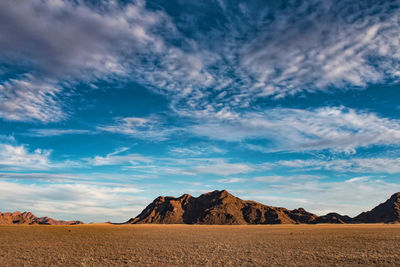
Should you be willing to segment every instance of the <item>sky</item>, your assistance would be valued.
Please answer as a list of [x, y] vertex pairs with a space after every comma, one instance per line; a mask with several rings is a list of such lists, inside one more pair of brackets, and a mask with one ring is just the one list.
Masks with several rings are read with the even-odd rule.
[[240, 198], [292, 209], [300, 207], [320, 215], [333, 211], [353, 216], [370, 209], [400, 189], [400, 0], [380, 0], [234, 1], [167, 1], [1, 0], [0, 5], [0, 212], [29, 210], [36, 215], [68, 220], [76, 219], [88, 222], [122, 222], [134, 217], [158, 195], [179, 196], [186, 192], [196, 196], [209, 191], [226, 189]]

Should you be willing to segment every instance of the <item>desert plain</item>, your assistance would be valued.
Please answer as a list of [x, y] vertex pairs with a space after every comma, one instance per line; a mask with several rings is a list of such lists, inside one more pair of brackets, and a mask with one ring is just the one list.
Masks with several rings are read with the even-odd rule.
[[0, 266], [7, 266], [400, 266], [400, 224], [358, 224], [334, 225], [330, 224], [310, 225], [227, 225], [223, 226], [213, 225], [129, 225], [89, 224], [87, 225], [61, 226], [29, 225], [0, 225]]

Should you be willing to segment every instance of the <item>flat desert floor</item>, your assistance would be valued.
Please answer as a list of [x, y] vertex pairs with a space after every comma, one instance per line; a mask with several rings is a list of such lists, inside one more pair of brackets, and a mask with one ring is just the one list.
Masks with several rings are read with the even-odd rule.
[[6, 225], [0, 226], [0, 266], [358, 266], [400, 266], [400, 225], [292, 225], [246, 226], [210, 226], [188, 225], [118, 225], [94, 224], [77, 226], [26, 226]]

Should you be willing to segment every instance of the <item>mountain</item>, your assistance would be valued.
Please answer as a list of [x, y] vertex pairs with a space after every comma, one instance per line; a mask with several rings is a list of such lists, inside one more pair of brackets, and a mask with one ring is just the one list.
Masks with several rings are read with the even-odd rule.
[[354, 222], [359, 223], [400, 223], [400, 192], [394, 194], [385, 202], [380, 204], [371, 210], [372, 211], [363, 212], [354, 218]]
[[203, 194], [196, 198], [187, 194], [177, 198], [173, 197], [158, 197], [140, 213], [137, 217], [133, 218], [126, 222], [132, 224], [144, 224], [148, 223], [159, 224], [264, 224], [294, 224], [303, 223], [308, 224], [329, 223], [334, 224], [357, 223], [400, 223], [400, 192], [392, 195], [387, 201], [379, 205], [370, 211], [362, 213], [354, 218], [336, 213], [330, 213], [323, 216], [318, 216], [307, 211], [301, 208], [293, 210], [289, 210], [285, 208], [268, 206], [254, 201], [246, 201], [236, 197], [225, 190], [220, 191], [215, 191]]
[[227, 224], [231, 225], [252, 224], [284, 224], [311, 223], [315, 221], [318, 216], [308, 212], [301, 208], [293, 210], [289, 210], [284, 208], [268, 206], [252, 201], [245, 201], [234, 196], [225, 190], [220, 191], [215, 191], [203, 194], [196, 198], [189, 195], [185, 194], [178, 198], [161, 196], [157, 198], [140, 213], [137, 217], [131, 219], [126, 223], [137, 224], [153, 223], [158, 224]]
[[36, 217], [35, 215], [30, 212], [24, 212], [22, 213], [17, 211], [17, 212], [10, 213], [12, 212], [2, 213], [0, 211], [0, 224], [15, 224], [38, 225], [68, 225], [83, 224], [83, 222], [79, 221], [69, 221], [57, 220], [47, 217]]

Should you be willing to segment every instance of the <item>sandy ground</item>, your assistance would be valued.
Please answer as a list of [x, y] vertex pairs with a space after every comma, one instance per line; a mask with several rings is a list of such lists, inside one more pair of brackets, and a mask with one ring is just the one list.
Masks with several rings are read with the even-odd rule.
[[400, 266], [400, 225], [296, 225], [252, 226], [210, 226], [188, 225], [118, 225], [94, 224], [78, 226], [28, 226], [4, 225], [0, 226], [0, 266], [358, 266]]

